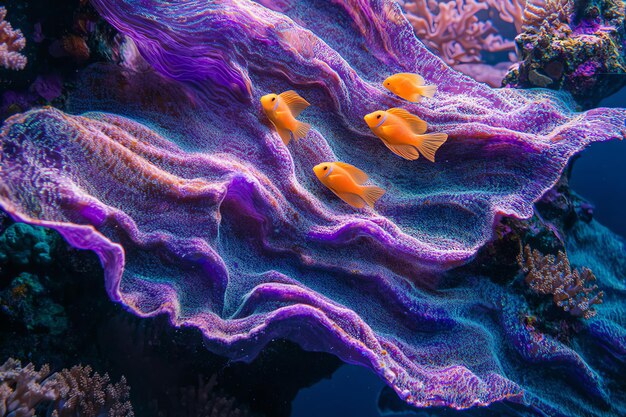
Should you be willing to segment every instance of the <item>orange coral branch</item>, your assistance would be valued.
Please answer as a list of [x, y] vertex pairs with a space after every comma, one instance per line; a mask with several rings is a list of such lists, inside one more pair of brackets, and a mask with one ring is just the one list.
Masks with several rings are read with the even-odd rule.
[[592, 305], [601, 304], [604, 295], [602, 291], [595, 293], [598, 287], [593, 282], [597, 279], [590, 269], [583, 267], [580, 271], [576, 269], [572, 270], [568, 258], [563, 252], [559, 252], [556, 258], [552, 255], [542, 255], [538, 250], [533, 250], [527, 245], [517, 258], [523, 272], [527, 274], [525, 280], [528, 285], [536, 292], [540, 294], [552, 295], [554, 303], [574, 316], [589, 319], [597, 314]]

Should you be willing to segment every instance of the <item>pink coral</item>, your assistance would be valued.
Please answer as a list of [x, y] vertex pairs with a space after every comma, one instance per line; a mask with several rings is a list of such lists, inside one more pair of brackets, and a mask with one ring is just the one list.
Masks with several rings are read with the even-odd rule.
[[13, 29], [10, 23], [4, 20], [6, 16], [7, 12], [4, 7], [0, 7], [0, 67], [3, 67], [7, 69], [18, 70], [24, 69], [27, 63], [27, 58], [23, 55], [19, 53], [26, 45], [26, 41], [21, 31]]
[[583, 267], [580, 271], [576, 269], [572, 270], [568, 258], [563, 252], [559, 251], [556, 258], [552, 255], [542, 255], [537, 249], [533, 250], [527, 245], [517, 258], [523, 272], [527, 273], [525, 281], [536, 293], [553, 295], [554, 303], [574, 316], [588, 319], [596, 315], [596, 311], [591, 307], [596, 304], [601, 304], [604, 295], [602, 291], [595, 293], [598, 287], [591, 283], [597, 279], [589, 268]]
[[524, 13], [526, 6], [526, 0], [486, 0], [490, 7], [497, 11], [501, 20], [505, 22], [514, 24], [517, 33], [520, 34], [524, 18]]
[[406, 0], [403, 4], [408, 19], [415, 29], [417, 37], [433, 50], [437, 51], [445, 62], [451, 65], [482, 62], [481, 51], [488, 51], [492, 52], [514, 50], [514, 43], [501, 37], [490, 21], [481, 21], [477, 15], [482, 11], [488, 11], [491, 3], [499, 5], [496, 8], [505, 21], [517, 21], [522, 19], [517, 17], [516, 10], [521, 7], [519, 2], [524, 0], [510, 0], [501, 5], [499, 1], [471, 0], [457, 0], [446, 2], [438, 2], [434, 0]]
[[108, 375], [101, 376], [89, 367], [77, 366], [50, 375], [49, 365], [45, 365], [37, 372], [33, 364], [28, 364], [22, 368], [20, 361], [10, 358], [0, 368], [0, 416], [31, 416], [35, 414], [35, 409], [39, 407], [47, 407], [48, 411], [52, 417], [96, 416], [105, 415], [112, 417], [132, 417], [134, 413], [128, 400], [129, 390], [124, 377], [118, 383], [112, 384]]
[[57, 395], [55, 384], [50, 384], [47, 378], [51, 372], [47, 365], [43, 366], [40, 371], [35, 370], [34, 365], [29, 364], [22, 368], [20, 361], [10, 358], [2, 365], [0, 365], [0, 415], [25, 416], [34, 414], [34, 409], [39, 403], [53, 401]]

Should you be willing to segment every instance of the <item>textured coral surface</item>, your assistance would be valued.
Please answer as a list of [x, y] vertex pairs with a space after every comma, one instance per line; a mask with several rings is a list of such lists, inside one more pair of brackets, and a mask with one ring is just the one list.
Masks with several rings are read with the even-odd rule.
[[[579, 385], [603, 405], [609, 400], [598, 376], [575, 351], [535, 332], [519, 320], [524, 301], [488, 283], [449, 290], [434, 290], [433, 285], [441, 273], [471, 258], [491, 236], [494, 220], [501, 214], [528, 218], [534, 202], [557, 180], [569, 158], [591, 142], [624, 137], [625, 110], [600, 109], [575, 114], [567, 97], [544, 91], [494, 90], [450, 69], [419, 42], [396, 4], [387, 1], [285, 2], [273, 10], [251, 1], [189, 2], [98, 0], [93, 2], [108, 21], [133, 39], [142, 55], [161, 75], [95, 67], [85, 78], [72, 104], [77, 116], [46, 108], [10, 118], [2, 130], [0, 205], [18, 220], [54, 227], [74, 246], [95, 250], [103, 262], [109, 295], [141, 316], [169, 313], [174, 324], [201, 328], [212, 350], [247, 360], [274, 337], [290, 338], [308, 349], [330, 351], [346, 361], [372, 367], [408, 404], [462, 407], [486, 404], [507, 398], [553, 409], [525, 387], [532, 384], [517, 370], [519, 356], [532, 363], [565, 363], [573, 369]], [[389, 152], [362, 121], [365, 113], [401, 105], [428, 121], [433, 130], [449, 132], [451, 139], [439, 150], [437, 163], [404, 161]], [[376, 184], [388, 190], [375, 209], [353, 210], [315, 180], [311, 167], [327, 160], [341, 160], [362, 167]], [[286, 148], [261, 113], [259, 96], [294, 88], [312, 104], [300, 117], [314, 126], [307, 138]], [[418, 72], [440, 87], [436, 98], [411, 106], [389, 95], [380, 83], [387, 75], [401, 71]], [[572, 391], [555, 384], [556, 401]]]

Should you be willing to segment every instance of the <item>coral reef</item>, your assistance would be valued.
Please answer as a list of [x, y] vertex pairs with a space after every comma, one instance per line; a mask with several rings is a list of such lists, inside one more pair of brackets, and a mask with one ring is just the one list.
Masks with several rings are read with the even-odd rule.
[[6, 5], [10, 19], [14, 25], [20, 27], [24, 38], [28, 39], [28, 46], [21, 52], [28, 57], [28, 64], [22, 71], [10, 71], [2, 70], [3, 87], [0, 91], [0, 120], [33, 107], [47, 105], [64, 108], [68, 93], [75, 87], [75, 80], [81, 69], [95, 62], [112, 60], [119, 52], [114, 40], [118, 33], [102, 20], [88, 1], [77, 1], [60, 2], [51, 7], [47, 0], [30, 0], [26, 1], [13, 1]]
[[21, 70], [25, 68], [27, 64], [27, 58], [19, 52], [26, 47], [26, 40], [19, 29], [15, 30], [8, 21], [5, 20], [7, 13], [7, 11], [5, 7], [0, 6], [0, 67], [11, 70]]
[[592, 283], [597, 279], [589, 268], [583, 267], [580, 271], [576, 269], [572, 270], [568, 258], [563, 252], [559, 251], [556, 258], [552, 255], [542, 255], [539, 251], [531, 249], [527, 244], [518, 258], [519, 265], [526, 274], [525, 282], [536, 292], [542, 294], [549, 294], [553, 296], [554, 303], [574, 316], [588, 319], [596, 315], [594, 305], [601, 304], [604, 293], [597, 290], [598, 286]]
[[33, 364], [22, 367], [20, 362], [14, 359], [10, 358], [0, 368], [0, 416], [30, 416], [34, 415], [34, 408], [42, 402], [52, 402], [57, 396], [56, 387], [54, 383], [50, 383], [45, 379], [50, 375], [50, 370], [48, 366], [44, 366], [37, 372]]
[[7, 288], [0, 291], [0, 317], [17, 322], [21, 323], [29, 332], [39, 328], [44, 328], [53, 335], [62, 334], [67, 328], [67, 319], [63, 307], [46, 297], [44, 288], [36, 275], [23, 272], [13, 279]]
[[49, 365], [45, 365], [37, 372], [32, 362], [23, 367], [20, 361], [10, 358], [0, 368], [0, 416], [34, 416], [36, 407], [46, 407], [48, 415], [55, 417], [69, 417], [106, 415], [110, 417], [130, 417], [134, 415], [131, 404], [128, 400], [129, 390], [123, 377], [117, 384], [111, 384], [108, 375], [100, 376], [97, 372], [93, 373], [90, 367], [76, 366], [69, 370], [65, 369], [57, 373], [50, 373]]
[[[166, 1], [95, 0], [102, 15], [129, 38], [154, 70], [136, 75], [130, 66], [96, 65], [84, 74], [67, 114], [47, 107], [10, 118], [2, 129], [0, 204], [16, 220], [53, 228], [75, 247], [93, 250], [101, 258], [108, 295], [141, 317], [167, 314], [174, 325], [200, 328], [211, 351], [250, 361], [269, 341], [283, 337], [311, 350], [331, 352], [345, 361], [374, 369], [409, 405], [463, 408], [503, 401], [555, 415], [555, 404], [564, 404], [564, 415], [590, 415], [601, 409], [624, 410], [624, 401], [618, 397], [609, 402], [613, 380], [604, 380], [587, 361], [599, 347], [582, 346], [579, 352], [529, 319], [535, 307], [521, 294], [489, 277], [450, 270], [472, 259], [481, 246], [492, 238], [493, 226], [503, 214], [522, 219], [533, 215], [533, 204], [556, 182], [571, 156], [592, 142], [624, 137], [625, 111], [616, 108], [577, 113], [567, 96], [547, 91], [493, 90], [453, 71], [416, 40], [397, 3], [385, 1], [294, 2], [281, 13], [250, 1], [190, 2], [175, 6]], [[361, 119], [370, 110], [401, 105], [429, 121], [433, 128], [451, 134], [436, 164], [402, 162], [381, 148]], [[311, 167], [320, 161], [337, 159], [367, 167], [374, 180], [390, 190], [376, 210], [355, 211], [337, 201], [312, 178]], [[258, 99], [263, 93], [295, 88], [313, 104], [306, 116], [315, 128], [308, 138], [286, 149], [261, 116]], [[418, 72], [440, 87], [437, 97], [418, 106], [390, 97], [380, 86], [381, 73]], [[609, 348], [617, 351], [624, 322], [616, 313], [620, 303], [607, 297], [602, 309], [587, 322]], [[567, 367], [567, 373], [546, 381], [545, 369]], [[604, 290], [615, 286], [606, 275], [595, 269]], [[575, 393], [586, 401], [573, 403], [564, 401]]]
[[15, 223], [8, 228], [0, 237], [0, 263], [3, 264], [9, 263], [20, 266], [30, 265], [43, 266], [49, 264], [51, 260], [50, 252], [51, 250], [52, 239], [46, 229], [41, 227], [34, 227], [30, 225], [21, 223]]
[[571, 0], [554, 0], [542, 1], [536, 0], [529, 3], [523, 18], [522, 32], [515, 40], [519, 54], [519, 61], [506, 77], [502, 84], [518, 87], [543, 87], [569, 91], [584, 108], [594, 107], [601, 100], [622, 88], [626, 83], [626, 54], [624, 50], [626, 31], [624, 24], [625, 5], [623, 0], [587, 0], [577, 3]]
[[[512, 62], [516, 60], [514, 42], [501, 36], [498, 29], [487, 16], [497, 15], [501, 21], [512, 24], [515, 33], [520, 33], [526, 0], [455, 0], [446, 2], [433, 0], [406, 0], [400, 2], [419, 39], [435, 52], [449, 65], [481, 82], [485, 82], [494, 87], [499, 87]], [[494, 52], [509, 52], [507, 60], [495, 64], [485, 63], [485, 54]]]
[[119, 382], [112, 384], [107, 374], [101, 375], [92, 371], [91, 367], [78, 365], [71, 368], [62, 370], [53, 376], [58, 394], [53, 407], [58, 417], [85, 416], [97, 416], [105, 414], [109, 417], [130, 417], [134, 416], [131, 404], [128, 400], [130, 390], [123, 375]]
[[[485, 1], [477, 0], [458, 0], [446, 2], [440, 2], [433, 0], [412, 0], [402, 2], [409, 21], [414, 27], [417, 37], [440, 56], [448, 64], [476, 63], [484, 61], [481, 55], [483, 51], [495, 52], [515, 49], [512, 41], [504, 39], [497, 34], [497, 29], [488, 21], [481, 21], [477, 16], [478, 12], [488, 10], [491, 5]], [[502, 10], [505, 15], [512, 20], [515, 16], [504, 6], [499, 6], [498, 11]]]

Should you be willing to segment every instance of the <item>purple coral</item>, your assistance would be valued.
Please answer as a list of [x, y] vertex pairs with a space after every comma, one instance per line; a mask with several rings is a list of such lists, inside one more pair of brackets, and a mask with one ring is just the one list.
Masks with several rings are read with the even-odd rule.
[[519, 256], [518, 261], [523, 271], [527, 274], [525, 280], [532, 289], [539, 294], [552, 295], [554, 303], [575, 317], [581, 317], [588, 319], [595, 316], [596, 312], [593, 306], [602, 303], [604, 291], [597, 291], [598, 286], [594, 284], [596, 278], [590, 269], [583, 267], [580, 271], [576, 269], [572, 270], [568, 258], [563, 252], [559, 251], [556, 258], [552, 255], [542, 255], [537, 249], [533, 250], [527, 245]]
[[[94, 250], [104, 264], [107, 293], [142, 317], [167, 313], [175, 325], [200, 327], [210, 349], [237, 359], [250, 359], [272, 338], [285, 337], [309, 349], [331, 352], [346, 361], [372, 368], [410, 405], [464, 408], [505, 400], [522, 401], [529, 394], [502, 364], [504, 347], [485, 322], [483, 307], [495, 304], [480, 297], [495, 291], [465, 288], [454, 296], [428, 288], [433, 276], [468, 261], [492, 235], [494, 223], [499, 216], [531, 217], [534, 202], [557, 181], [570, 157], [592, 142], [624, 137], [624, 109], [598, 109], [585, 113], [574, 112], [570, 98], [546, 91], [494, 90], [454, 71], [423, 47], [395, 2], [351, 0], [313, 8], [309, 2], [293, 2], [282, 14], [251, 1], [191, 2], [96, 0], [94, 4], [107, 20], [132, 39], [141, 55], [156, 70], [138, 74], [131, 70], [96, 65], [86, 74], [71, 100], [73, 114], [96, 108], [107, 112], [70, 115], [48, 107], [12, 117], [2, 129], [0, 205], [16, 219], [57, 229], [73, 246]], [[434, 130], [449, 132], [450, 140], [441, 148], [438, 163], [401, 161], [376, 140], [362, 119], [368, 111], [401, 105], [428, 121]], [[352, 210], [319, 185], [310, 168], [318, 162], [338, 159], [366, 168], [376, 182], [390, 189], [376, 210]], [[306, 139], [286, 149], [260, 111], [260, 95], [294, 88], [313, 104], [306, 115], [315, 127]], [[440, 87], [436, 97], [417, 106], [390, 96], [381, 85], [384, 74], [415, 71]]]
[[0, 6], [0, 67], [12, 70], [23, 70], [27, 64], [27, 59], [24, 55], [20, 54], [20, 51], [25, 48], [26, 44], [25, 38], [20, 30], [14, 30], [9, 22], [5, 20], [7, 13], [6, 8]]

